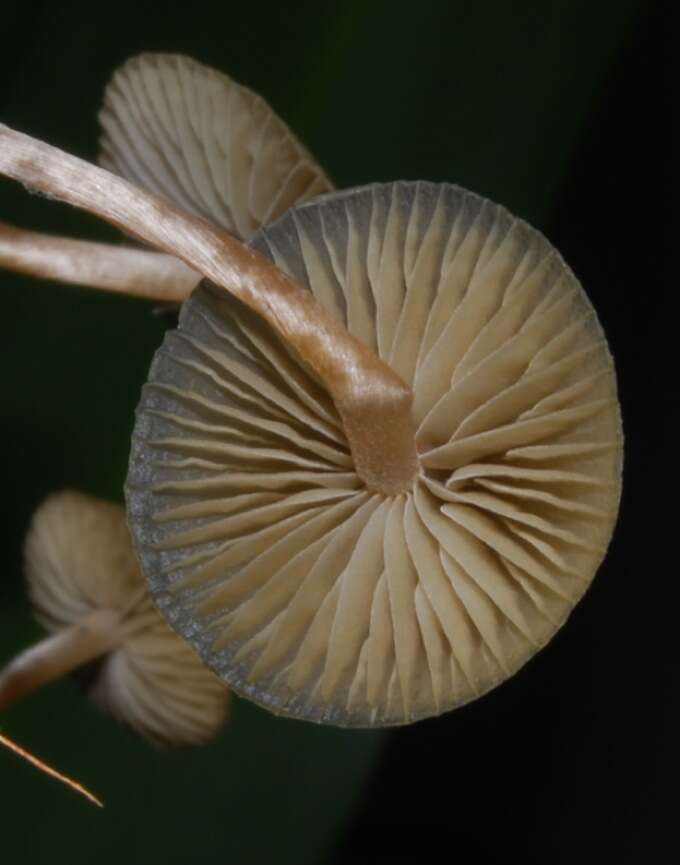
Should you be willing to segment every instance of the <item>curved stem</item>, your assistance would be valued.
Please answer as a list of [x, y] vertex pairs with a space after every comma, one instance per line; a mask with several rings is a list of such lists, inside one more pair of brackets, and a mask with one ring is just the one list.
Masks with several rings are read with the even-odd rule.
[[7, 269], [57, 281], [115, 291], [158, 301], [180, 302], [187, 298], [201, 279], [200, 275], [177, 258], [162, 253], [133, 249], [128, 247], [63, 238], [25, 230], [0, 222], [0, 266]]
[[108, 610], [96, 610], [74, 625], [53, 634], [23, 652], [0, 671], [0, 711], [39, 687], [62, 676], [78, 667], [107, 653], [120, 644], [122, 638], [120, 617], [118, 613]]
[[412, 486], [418, 463], [411, 412], [412, 392], [402, 379], [385, 363], [344, 328], [307, 292], [269, 261], [220, 228], [183, 211], [166, 200], [138, 188], [119, 177], [0, 124], [0, 171], [36, 190], [94, 214], [156, 248], [178, 257], [261, 315], [317, 375], [331, 395], [342, 418], [358, 473], [370, 488], [392, 495]]

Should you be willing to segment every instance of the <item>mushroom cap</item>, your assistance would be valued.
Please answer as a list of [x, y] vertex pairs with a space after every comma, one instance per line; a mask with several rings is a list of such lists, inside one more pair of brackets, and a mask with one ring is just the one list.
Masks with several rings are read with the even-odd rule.
[[260, 226], [280, 216], [295, 203], [331, 190], [332, 183], [308, 151], [261, 97], [223, 74], [180, 54], [143, 54], [129, 60], [115, 72], [106, 90], [99, 118], [102, 129], [99, 163], [105, 168], [183, 207], [188, 212], [205, 217], [242, 239], [249, 239]]
[[70, 490], [50, 495], [35, 512], [25, 541], [25, 563], [30, 597], [39, 619], [50, 632], [71, 626], [96, 610], [107, 609], [120, 613], [124, 642], [94, 665], [96, 672], [87, 687], [88, 695], [102, 708], [150, 740], [168, 744], [200, 743], [216, 736], [226, 718], [228, 692], [222, 682], [201, 662], [192, 648], [172, 631], [152, 604], [139, 569], [122, 507]]
[[170, 622], [233, 689], [277, 713], [344, 726], [394, 725], [432, 716], [473, 700], [517, 671], [557, 631], [590, 583], [609, 543], [619, 505], [622, 441], [613, 362], [595, 312], [573, 274], [543, 236], [499, 206], [455, 186], [400, 181], [341, 192], [298, 206], [258, 233], [251, 244], [292, 275], [411, 385], [420, 471], [412, 490], [390, 498], [367, 490], [357, 477], [338, 413], [327, 394], [265, 323], [223, 291], [204, 283], [185, 304], [177, 330], [168, 334], [153, 363], [138, 411], [127, 486], [128, 520], [152, 594]]

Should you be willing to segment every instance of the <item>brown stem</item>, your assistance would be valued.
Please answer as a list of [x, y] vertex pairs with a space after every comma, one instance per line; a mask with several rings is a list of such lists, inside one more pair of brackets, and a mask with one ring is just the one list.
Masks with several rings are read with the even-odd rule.
[[115, 291], [158, 301], [180, 302], [187, 298], [202, 277], [177, 258], [161, 253], [52, 236], [25, 230], [0, 222], [0, 266], [7, 269], [57, 281]]
[[118, 613], [102, 609], [90, 614], [77, 623], [51, 635], [23, 652], [0, 671], [0, 711], [39, 687], [62, 676], [78, 667], [107, 653], [120, 644], [122, 638], [120, 617]]
[[81, 784], [68, 776], [61, 773], [43, 761], [8, 737], [0, 733], [0, 744], [20, 757], [28, 762], [42, 772], [49, 776], [54, 778], [82, 795], [91, 802], [99, 807], [104, 807], [102, 801]]
[[278, 268], [220, 228], [183, 211], [162, 198], [142, 190], [115, 175], [0, 124], [0, 171], [33, 189], [90, 212], [156, 248], [178, 257], [258, 313], [293, 347], [304, 362], [317, 374], [331, 395], [342, 418], [359, 475], [370, 488], [391, 495], [411, 487], [419, 464], [411, 415], [412, 392], [402, 379], [384, 362], [340, 325], [318, 302]]

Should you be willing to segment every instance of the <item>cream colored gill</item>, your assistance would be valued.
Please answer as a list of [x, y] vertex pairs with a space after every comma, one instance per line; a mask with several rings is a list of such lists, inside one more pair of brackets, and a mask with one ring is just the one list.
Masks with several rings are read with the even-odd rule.
[[184, 306], [178, 330], [168, 335], [154, 362], [138, 411], [127, 488], [130, 524], [154, 598], [174, 626], [230, 686], [276, 713], [346, 726], [398, 725], [446, 711], [476, 698], [518, 670], [558, 630], [588, 586], [608, 546], [619, 505], [622, 439], [613, 363], [593, 308], [575, 277], [545, 238], [506, 210], [458, 187], [420, 182], [376, 185], [338, 193], [298, 206], [255, 235], [252, 245], [298, 281], [352, 334], [370, 347], [412, 387], [419, 470], [413, 488], [389, 497], [368, 489], [354, 469], [342, 420], [325, 390], [267, 324], [238, 301], [206, 285]]

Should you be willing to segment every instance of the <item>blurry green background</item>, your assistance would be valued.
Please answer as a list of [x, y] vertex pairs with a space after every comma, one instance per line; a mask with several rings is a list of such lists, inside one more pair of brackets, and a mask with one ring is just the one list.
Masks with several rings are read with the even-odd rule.
[[[573, 163], [644, 4], [625, 0], [517, 2], [256, 2], [39, 2], [3, 0], [0, 63], [0, 120], [90, 159], [97, 154], [96, 115], [102, 91], [114, 67], [143, 50], [183, 52], [224, 71], [262, 94], [310, 147], [340, 186], [403, 178], [453, 181], [498, 201], [539, 228], [550, 229]], [[436, 785], [469, 784], [456, 759], [472, 724], [492, 740], [510, 716], [523, 711], [519, 688], [538, 688], [552, 676], [549, 651], [519, 676], [520, 681], [445, 720], [450, 751], [400, 777], [395, 768], [400, 746], [443, 726], [388, 733], [328, 729], [273, 717], [242, 701], [235, 701], [232, 721], [216, 744], [199, 750], [156, 752], [90, 706], [71, 681], [53, 685], [0, 716], [2, 730], [82, 780], [106, 800], [106, 811], [100, 812], [0, 750], [0, 861], [7, 863], [276, 863], [382, 862], [377, 853], [364, 860], [346, 841], [372, 796], [379, 796], [386, 747], [406, 813]], [[3, 495], [0, 582], [0, 663], [38, 634], [23, 594], [20, 546], [31, 512], [48, 492], [67, 486], [121, 501], [134, 408], [152, 355], [168, 322], [144, 303], [0, 273], [4, 325], [0, 349], [4, 382], [0, 411]], [[91, 219], [1, 181], [0, 219], [25, 227], [89, 238], [115, 239], [115, 233]], [[539, 862], [558, 862], [559, 836], [569, 830], [556, 799], [555, 849], [541, 850], [520, 833], [508, 861]], [[541, 719], [543, 741], [549, 741], [574, 698], [567, 690]], [[503, 810], [495, 798], [511, 781], [491, 759], [483, 765], [494, 809]], [[385, 835], [393, 839], [399, 832], [383, 813]], [[453, 797], [449, 810], [452, 826], [462, 809]], [[558, 669], [573, 688], [576, 675], [564, 665]], [[430, 862], [426, 857], [400, 860], [396, 851], [385, 861]]]

